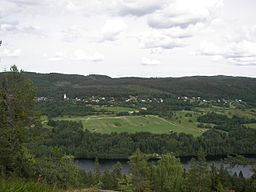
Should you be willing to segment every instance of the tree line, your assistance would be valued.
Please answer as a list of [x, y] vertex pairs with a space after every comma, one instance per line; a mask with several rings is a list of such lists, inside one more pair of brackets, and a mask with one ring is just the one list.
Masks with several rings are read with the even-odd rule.
[[210, 129], [205, 132], [199, 137], [194, 137], [191, 135], [183, 133], [178, 133], [174, 132], [167, 134], [155, 134], [144, 132], [132, 133], [134, 134], [126, 133], [118, 133], [104, 134], [92, 132], [84, 129], [81, 122], [69, 121], [58, 121], [50, 120], [47, 124], [53, 128], [42, 128], [38, 133], [50, 136], [46, 140], [38, 141], [36, 144], [37, 148], [42, 148], [39, 153], [42, 153], [46, 147], [58, 146], [69, 154], [73, 155], [77, 158], [92, 158], [97, 157], [105, 159], [118, 159], [127, 158], [138, 148], [140, 148], [142, 152], [149, 154], [157, 153], [158, 154], [173, 153], [177, 156], [196, 156], [199, 150], [203, 150], [206, 154], [211, 156], [239, 154], [256, 154], [256, 130], [240, 126], [235, 126], [227, 132], [216, 129]]
[[216, 125], [212, 127], [215, 129], [221, 130], [229, 132], [231, 130], [235, 128], [240, 127], [240, 129], [246, 129], [245, 125], [243, 124], [256, 123], [256, 119], [252, 118], [242, 117], [236, 116], [238, 115], [233, 115], [231, 118], [226, 115], [214, 113], [215, 112], [211, 112], [197, 118], [197, 121], [203, 123], [211, 123]]

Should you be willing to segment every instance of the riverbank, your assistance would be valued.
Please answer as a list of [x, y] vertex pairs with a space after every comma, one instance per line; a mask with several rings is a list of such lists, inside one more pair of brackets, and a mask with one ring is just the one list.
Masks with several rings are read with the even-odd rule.
[[[112, 170], [112, 167], [118, 162], [120, 162], [122, 166], [122, 173], [126, 173], [125, 174], [129, 173], [130, 167], [128, 163], [128, 159], [114, 159], [116, 160], [110, 159], [99, 159], [99, 161], [101, 172], [103, 172], [107, 170]], [[251, 170], [252, 168], [256, 168], [256, 165], [240, 165], [233, 167], [229, 167], [231, 166], [227, 164], [223, 164], [225, 168], [229, 168], [230, 173], [233, 174], [239, 174], [241, 170], [242, 174], [243, 172], [244, 177], [248, 178], [252, 176], [252, 172]], [[86, 171], [94, 171], [95, 169], [95, 160], [93, 159], [80, 159], [75, 161], [77, 162], [77, 163], [80, 168]], [[222, 159], [215, 156], [215, 157], [210, 159], [208, 158], [207, 160], [209, 168], [213, 163], [219, 168], [220, 167], [222, 163]], [[191, 166], [191, 157], [189, 158], [185, 158], [181, 159], [181, 163], [184, 169], [188, 170]], [[150, 163], [154, 163], [154, 164], [159, 160], [149, 160]], [[254, 156], [255, 157], [250, 157], [249, 159], [256, 161], [256, 157]]]
[[[228, 157], [228, 155], [217, 155], [213, 156], [211, 155], [207, 155], [206, 158], [208, 161], [213, 160], [221, 160]], [[129, 157], [125, 157], [127, 158], [98, 158], [99, 160], [114, 161], [128, 161], [129, 159]], [[182, 162], [190, 161], [192, 158], [196, 158], [198, 156], [174, 156], [177, 158]], [[256, 159], [256, 154], [238, 154], [247, 158], [252, 159]], [[96, 158], [97, 157], [85, 158], [80, 158], [75, 157], [74, 159], [75, 161], [86, 160], [95, 160]], [[161, 159], [161, 156], [155, 157], [154, 157], [150, 155], [149, 160], [157, 160]]]

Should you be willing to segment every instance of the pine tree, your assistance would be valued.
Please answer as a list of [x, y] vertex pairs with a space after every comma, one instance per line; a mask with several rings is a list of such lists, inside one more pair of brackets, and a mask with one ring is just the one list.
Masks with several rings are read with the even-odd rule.
[[114, 188], [114, 179], [112, 173], [107, 170], [105, 170], [102, 176], [102, 180], [101, 178], [103, 184], [102, 187], [104, 189], [113, 190]]
[[129, 162], [132, 178], [132, 182], [134, 187], [134, 191], [137, 192], [143, 192], [151, 190], [149, 188], [150, 181], [148, 179], [148, 174], [149, 170], [147, 164], [148, 157], [147, 155], [142, 153], [138, 148], [135, 153], [130, 157], [129, 158]]
[[113, 183], [113, 189], [117, 190], [118, 188], [118, 179], [122, 177], [122, 172], [121, 174], [122, 168], [122, 166], [120, 162], [117, 162], [113, 167], [112, 173]]
[[27, 169], [31, 166], [27, 164], [33, 162], [32, 157], [28, 152], [24, 145], [27, 138], [27, 132], [35, 127], [37, 122], [35, 115], [33, 114], [34, 108], [34, 104], [35, 90], [32, 86], [31, 82], [24, 79], [21, 72], [19, 72], [16, 66], [12, 66], [10, 72], [7, 72], [2, 75], [0, 81], [0, 146], [0, 166], [1, 172], [5, 174], [14, 173], [22, 175], [23, 174], [27, 174]]
[[153, 186], [156, 186], [158, 188], [154, 190], [156, 191], [161, 192], [180, 192], [182, 188], [183, 182], [183, 169], [178, 159], [174, 158], [176, 157], [170, 154], [168, 154], [162, 156], [157, 167], [156, 168], [155, 180], [156, 184]]
[[126, 175], [125, 175], [122, 177], [118, 179], [118, 189], [122, 192], [134, 192], [134, 190], [132, 180], [132, 176], [128, 174]]
[[218, 168], [216, 167], [214, 163], [212, 163], [210, 171], [211, 187], [211, 191], [214, 192], [225, 192], [227, 191], [224, 187], [221, 182]]
[[97, 157], [95, 160], [95, 175], [98, 183], [99, 181], [100, 183], [101, 178], [100, 165], [99, 160]]
[[192, 159], [191, 163], [191, 167], [189, 170], [185, 180], [185, 191], [188, 192], [209, 192], [210, 190], [211, 184], [209, 172], [207, 165], [207, 164], [204, 153], [199, 151], [198, 160]]

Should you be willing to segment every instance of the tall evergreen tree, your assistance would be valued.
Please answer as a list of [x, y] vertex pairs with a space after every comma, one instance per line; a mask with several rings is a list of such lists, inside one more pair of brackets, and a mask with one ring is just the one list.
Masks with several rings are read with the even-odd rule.
[[16, 66], [12, 66], [9, 72], [4, 73], [0, 80], [0, 145], [0, 168], [2, 173], [9, 173], [26, 174], [26, 168], [30, 167], [27, 164], [32, 158], [29, 154], [24, 146], [24, 142], [27, 140], [26, 133], [35, 127], [38, 122], [33, 112], [34, 108], [34, 104], [35, 90], [32, 86], [31, 82], [24, 79], [21, 72], [19, 72]]
[[153, 186], [157, 186], [156, 187], [155, 191], [162, 192], [180, 192], [182, 188], [183, 182], [183, 169], [179, 160], [175, 158], [176, 157], [170, 154], [168, 154], [162, 156], [160, 162], [159, 160], [159, 164], [156, 169], [155, 180], [156, 184]]
[[147, 155], [142, 153], [138, 148], [135, 153], [131, 156], [129, 158], [129, 164], [131, 168], [132, 180], [135, 192], [142, 192], [149, 191], [149, 185], [148, 174], [149, 170], [147, 164], [148, 157]]
[[113, 181], [113, 189], [118, 189], [118, 179], [122, 177], [122, 172], [121, 174], [122, 168], [122, 166], [120, 162], [117, 162], [113, 167], [112, 173]]
[[185, 187], [185, 191], [188, 192], [210, 192], [211, 183], [210, 178], [209, 171], [207, 166], [207, 162], [205, 158], [205, 156], [203, 152], [199, 152], [197, 160], [193, 159], [192, 159], [191, 163], [191, 167], [189, 170], [187, 176], [186, 174]]

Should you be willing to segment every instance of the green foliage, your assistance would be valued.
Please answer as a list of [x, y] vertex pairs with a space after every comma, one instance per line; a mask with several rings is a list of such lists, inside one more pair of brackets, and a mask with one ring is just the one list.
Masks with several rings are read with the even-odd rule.
[[42, 112], [43, 115], [47, 115], [50, 118], [61, 116], [70, 115], [75, 116], [79, 116], [92, 115], [96, 113], [98, 111], [92, 107], [88, 106], [85, 107], [84, 103], [78, 103], [80, 102], [74, 103], [71, 101], [63, 101], [59, 100], [57, 101], [44, 101], [36, 103]]
[[112, 173], [113, 183], [113, 188], [111, 189], [118, 189], [118, 182], [119, 178], [123, 177], [122, 176], [122, 172], [121, 174], [122, 168], [122, 166], [120, 162], [116, 163], [113, 167]]
[[251, 160], [241, 155], [232, 156], [228, 155], [223, 161], [225, 164], [229, 164], [232, 168], [233, 167], [241, 165], [256, 164], [256, 161], [255, 160]]
[[192, 97], [212, 98], [241, 99], [255, 105], [256, 97], [256, 89], [255, 87], [256, 83], [254, 78], [234, 77], [223, 76], [203, 77], [196, 76], [194, 77], [172, 78], [109, 78], [111, 77], [97, 75], [93, 76], [70, 75], [58, 74], [48, 74], [26, 73], [26, 77], [32, 80], [39, 89], [39, 96], [62, 97], [65, 92], [72, 97], [89, 95], [114, 96], [141, 95], [166, 95], [174, 94], [178, 96], [184, 96], [184, 95]]
[[229, 118], [225, 115], [219, 114], [212, 112], [210, 113], [208, 113], [202, 116], [198, 117], [198, 122], [209, 123], [220, 124], [222, 124], [229, 120]]
[[229, 131], [235, 128], [242, 128], [244, 127], [243, 124], [251, 123], [255, 123], [256, 121], [256, 119], [250, 119], [246, 117], [239, 117], [235, 115], [231, 118], [228, 117], [228, 116], [211, 112], [197, 118], [199, 119], [196, 119], [200, 122], [207, 123], [212, 123], [217, 125], [213, 127], [216, 129], [217, 129], [225, 131]]
[[132, 176], [130, 175], [125, 175], [119, 179], [118, 182], [118, 189], [122, 191], [123, 192], [133, 192], [134, 190], [132, 180]]
[[0, 172], [6, 174], [17, 173], [15, 174], [27, 176], [30, 174], [28, 169], [31, 163], [33, 164], [33, 157], [29, 154], [24, 146], [24, 142], [27, 140], [26, 133], [34, 128], [38, 125], [38, 117], [34, 111], [34, 104], [33, 100], [35, 96], [35, 90], [32, 86], [30, 81], [24, 80], [22, 74], [17, 70], [16, 66], [12, 66], [10, 72], [5, 73], [0, 80], [0, 123]]
[[154, 191], [163, 192], [179, 192], [181, 191], [183, 186], [184, 186], [183, 179], [184, 181], [183, 174], [184, 172], [182, 167], [180, 161], [170, 154], [166, 154], [168, 155], [163, 155], [161, 156], [161, 160], [159, 160], [158, 164], [153, 170], [153, 181]]
[[159, 154], [173, 153], [177, 156], [196, 156], [200, 148], [204, 150], [207, 155], [222, 155], [238, 153], [239, 154], [256, 154], [256, 130], [245, 128], [236, 128], [231, 130], [227, 133], [212, 129], [203, 133], [201, 137], [194, 137], [190, 135], [182, 133], [178, 134], [173, 132], [168, 134], [153, 134], [144, 132], [131, 134], [127, 133], [121, 133], [119, 134], [115, 133], [107, 134], [93, 133], [83, 129], [80, 122], [68, 121], [49, 121], [53, 127], [50, 129], [46, 128], [44, 129], [38, 130], [38, 134], [47, 136], [47, 138], [43, 140], [37, 140], [32, 146], [30, 143], [29, 148], [35, 145], [37, 150], [32, 152], [37, 156], [48, 155], [48, 147], [58, 146], [68, 154], [73, 155], [77, 158], [93, 158], [98, 157], [102, 159], [106, 158], [113, 159], [127, 158], [139, 147], [143, 153], [152, 154], [156, 153]]
[[129, 157], [129, 162], [132, 179], [132, 182], [134, 187], [134, 191], [137, 192], [142, 192], [148, 190], [149, 186], [149, 182], [147, 179], [149, 170], [147, 165], [147, 161], [149, 157], [145, 154], [143, 154], [138, 148], [133, 155]]
[[58, 192], [59, 190], [55, 188], [50, 187], [44, 184], [40, 181], [27, 181], [23, 179], [19, 178], [1, 178], [0, 176], [0, 191], [3, 192]]
[[[103, 184], [102, 187], [103, 189], [114, 190], [118, 190], [119, 188], [118, 183], [119, 181], [123, 176], [121, 172], [122, 168], [120, 163], [119, 162], [113, 166], [112, 171], [107, 171], [109, 170], [104, 171], [104, 172], [101, 179]], [[97, 176], [97, 173], [96, 174]]]
[[100, 166], [98, 158], [96, 158], [95, 161], [95, 174], [97, 181], [98, 184], [100, 181], [100, 177], [101, 175], [100, 170]]
[[209, 171], [207, 167], [207, 164], [204, 153], [200, 152], [197, 160], [193, 159], [191, 163], [191, 167], [188, 172], [186, 176], [185, 183], [186, 183], [185, 190], [187, 192], [210, 192], [210, 185], [211, 183]]
[[194, 135], [194, 136], [198, 136], [202, 134], [201, 130], [195, 127], [189, 127], [181, 125], [175, 124], [170, 121], [160, 117], [151, 115], [143, 116], [134, 115], [132, 116], [121, 116], [123, 117], [115, 116], [98, 115], [96, 116], [88, 116], [80, 117], [76, 116], [64, 117], [58, 117], [53, 120], [60, 120], [82, 122], [84, 128], [92, 132], [105, 133], [110, 133], [114, 132], [119, 133], [126, 132], [130, 133], [143, 132], [148, 132], [158, 134], [167, 134], [171, 132], [179, 132], [177, 133], [183, 132]]
[[[39, 155], [34, 152], [39, 150], [36, 145], [38, 140], [44, 140], [48, 135], [42, 135], [43, 131], [38, 114], [35, 110], [34, 106], [35, 90], [32, 86], [31, 82], [24, 80], [22, 73], [17, 70], [16, 66], [13, 66], [10, 71], [1, 76], [0, 83], [0, 132], [0, 174], [4, 176], [13, 175], [19, 176], [25, 178], [29, 178], [38, 179], [51, 185], [54, 186], [56, 185], [61, 188], [74, 187], [81, 185], [80, 177], [82, 176], [82, 172], [74, 163], [73, 157], [65, 155], [60, 151], [60, 149], [53, 146], [46, 150], [44, 155]], [[16, 183], [20, 191], [36, 191], [40, 189], [40, 185], [32, 183], [25, 183], [19, 180], [14, 180], [14, 184]], [[7, 187], [2, 190], [9, 190], [8, 184], [13, 181], [11, 180], [7, 180], [2, 183], [2, 187], [8, 186]], [[60, 131], [57, 126], [52, 130], [59, 133]], [[51, 151], [48, 149], [54, 149]]]
[[[219, 169], [213, 166], [209, 171], [204, 155], [200, 153], [197, 160], [193, 160], [188, 173], [184, 174], [180, 162], [172, 154], [162, 155], [172, 151], [176, 155], [194, 155], [202, 148], [207, 154], [214, 155], [238, 153], [243, 154], [255, 154], [255, 146], [256, 130], [246, 128], [241, 124], [254, 123], [254, 119], [208, 114], [200, 119], [203, 123], [216, 123], [215, 129], [209, 130], [196, 138], [190, 135], [182, 133], [159, 134], [143, 133], [130, 134], [125, 132], [120, 134], [114, 133], [108, 134], [92, 133], [84, 129], [81, 122], [48, 120], [48, 128], [41, 127], [39, 117], [34, 108], [35, 91], [30, 82], [23, 79], [22, 75], [14, 65], [9, 73], [0, 73], [0, 169], [2, 176], [0, 180], [0, 191], [7, 192], [19, 191], [24, 192], [58, 191], [58, 188], [71, 188], [92, 187], [131, 192], [149, 192], [154, 191], [161, 192], [165, 191], [176, 192], [180, 191], [187, 192], [222, 192], [233, 189], [237, 192], [254, 192], [256, 188], [255, 174], [250, 178], [244, 178], [242, 174], [231, 176], [227, 170], [222, 167]], [[115, 95], [120, 96], [130, 94], [159, 94], [167, 99], [171, 90], [176, 94], [201, 95], [207, 96], [208, 93], [200, 88], [205, 88], [211, 95], [213, 90], [217, 92], [213, 97], [219, 96], [225, 92], [224, 96], [229, 97], [226, 91], [226, 85], [218, 84], [219, 91], [214, 90], [215, 86], [211, 81], [220, 83], [231, 80], [226, 77], [216, 77], [203, 83], [202, 87], [193, 87], [189, 90], [186, 86], [181, 92], [173, 81], [180, 85], [186, 84], [193, 85], [192, 80], [200, 81], [205, 78], [198, 77], [179, 79], [144, 79], [131, 78], [113, 79], [101, 76], [86, 76], [87, 82], [80, 82], [81, 76], [64, 76], [56, 74], [46, 75], [41, 75], [41, 80], [36, 82], [40, 84], [40, 91], [54, 97], [61, 93], [69, 93], [73, 96], [84, 95], [83, 89], [89, 87], [87, 95], [98, 93], [105, 95]], [[130, 156], [131, 173], [126, 175], [121, 174], [121, 164], [115, 165], [112, 171], [100, 172], [100, 165], [96, 159], [95, 172], [82, 172], [74, 162], [74, 157], [69, 155], [77, 157], [125, 158]], [[149, 111], [143, 113], [157, 114], [170, 119], [175, 114], [170, 110], [170, 106], [176, 106], [177, 108], [190, 110], [193, 105], [188, 102], [176, 102], [170, 100], [169, 105], [161, 104], [153, 104], [149, 107]], [[69, 103], [51, 111], [52, 116], [59, 115], [70, 115], [76, 111], [78, 115], [86, 115], [93, 112], [93, 108], [84, 109], [83, 104]], [[245, 98], [251, 101], [255, 101], [254, 88], [252, 88], [247, 96], [240, 93], [234, 87], [227, 90], [236, 97]], [[148, 164], [149, 156], [140, 151], [150, 154], [157, 153], [162, 157], [156, 165]], [[13, 174], [27, 179], [6, 177]], [[243, 79], [252, 87], [253, 80]], [[47, 88], [53, 80], [58, 81], [53, 85]], [[186, 112], [185, 117], [190, 119], [191, 115]], [[65, 88], [62, 86], [70, 86], [75, 83], [74, 87]], [[57, 106], [64, 103], [60, 102], [53, 104]], [[230, 127], [223, 122], [230, 122]], [[214, 130], [218, 128], [227, 132]], [[56, 92], [48, 93], [49, 89]], [[133, 153], [136, 148], [142, 149], [137, 151]], [[52, 108], [48, 105], [46, 111]], [[244, 159], [239, 157], [239, 163]], [[105, 88], [101, 90], [103, 82]], [[162, 107], [163, 114], [159, 113]], [[171, 105], [171, 101], [176, 104]], [[179, 119], [183, 123], [184, 119]]]
[[67, 156], [54, 156], [50, 158], [45, 158], [41, 157], [41, 158], [37, 160], [35, 168], [35, 177], [37, 177], [49, 184], [49, 185], [56, 186], [59, 188], [64, 188], [77, 187], [81, 186], [82, 182], [82, 175], [83, 173], [78, 166], [74, 164], [74, 162], [73, 157]]

